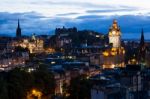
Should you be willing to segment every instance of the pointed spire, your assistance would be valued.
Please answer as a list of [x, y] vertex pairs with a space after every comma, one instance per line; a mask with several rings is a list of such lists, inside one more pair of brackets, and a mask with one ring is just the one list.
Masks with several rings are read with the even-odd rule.
[[141, 31], [141, 36], [144, 37], [144, 32], [143, 27]]
[[145, 61], [146, 48], [144, 38], [144, 31], [142, 27], [141, 34], [141, 38], [139, 48], [139, 62], [142, 63]]
[[18, 25], [16, 31], [16, 37], [21, 37], [21, 31], [19, 19], [18, 20]]
[[119, 28], [118, 25], [116, 18], [115, 20], [114, 18], [112, 28], [114, 29], [118, 29]]
[[20, 23], [18, 18], [18, 28], [20, 28]]
[[145, 41], [144, 43], [144, 31], [142, 27], [141, 34], [141, 38], [140, 45], [144, 45]]
[[115, 18], [113, 21], [113, 24], [116, 24], [117, 22], [117, 20]]

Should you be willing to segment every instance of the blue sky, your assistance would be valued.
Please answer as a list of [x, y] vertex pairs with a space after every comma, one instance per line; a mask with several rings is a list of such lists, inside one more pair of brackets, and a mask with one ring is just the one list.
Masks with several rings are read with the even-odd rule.
[[63, 27], [61, 26], [71, 27], [75, 26], [81, 30], [85, 29], [89, 29], [104, 33], [107, 33], [113, 19], [117, 19], [119, 24], [121, 28], [121, 31], [123, 35], [123, 38], [134, 38], [138, 39], [140, 36], [141, 28], [144, 28], [146, 39], [150, 39], [150, 8], [149, 3], [150, 5], [150, 0], [116, 0], [52, 0], [0, 0], [0, 34], [12, 35], [16, 35], [15, 34], [17, 23], [17, 19], [20, 19], [23, 34], [26, 34], [31, 35], [32, 33], [41, 34], [53, 34], [54, 29], [57, 27]]

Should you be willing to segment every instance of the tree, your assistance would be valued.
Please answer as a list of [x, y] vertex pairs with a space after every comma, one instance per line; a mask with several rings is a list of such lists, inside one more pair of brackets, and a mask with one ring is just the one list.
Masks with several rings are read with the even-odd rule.
[[42, 91], [43, 95], [47, 96], [50, 95], [48, 96], [53, 96], [55, 91], [55, 82], [53, 74], [50, 72], [49, 71], [47, 66], [42, 64], [37, 69], [34, 73], [33, 71], [33, 74], [35, 78], [34, 81], [35, 79], [34, 87], [40, 89], [38, 90]]
[[28, 91], [29, 91], [33, 84], [33, 79], [32, 75], [26, 72], [25, 71], [18, 68], [17, 68], [13, 70], [9, 72], [8, 71], [7, 81], [8, 85], [7, 90], [8, 88], [8, 93], [9, 99], [24, 99], [22, 98], [26, 97]]
[[8, 95], [8, 91], [7, 87], [8, 85], [5, 79], [4, 74], [6, 73], [3, 72], [1, 73], [0, 74], [0, 99], [9, 99]]
[[40, 65], [34, 72], [30, 72], [30, 73], [25, 70], [27, 69], [21, 68], [16, 68], [10, 71], [6, 72], [4, 72], [0, 73], [0, 99], [26, 99], [28, 95], [30, 95], [31, 92], [35, 90], [33, 89], [38, 89], [35, 92], [41, 93], [42, 97], [42, 99], [51, 99], [51, 96], [53, 96], [55, 91], [55, 82], [54, 77], [50, 71], [49, 73], [48, 67], [47, 67], [44, 65]]
[[70, 83], [69, 89], [68, 93], [71, 95], [67, 98], [70, 99], [90, 99], [90, 93], [91, 85], [89, 80], [87, 78], [86, 80], [86, 75], [82, 75], [80, 76], [79, 76], [75, 78], [72, 79]]

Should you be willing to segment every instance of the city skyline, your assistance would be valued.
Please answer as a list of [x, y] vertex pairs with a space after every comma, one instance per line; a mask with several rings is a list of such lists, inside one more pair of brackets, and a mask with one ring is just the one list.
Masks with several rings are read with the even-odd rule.
[[[150, 13], [149, 11], [150, 7], [148, 5], [150, 1], [146, 0], [142, 2], [139, 0], [133, 0], [133, 2], [130, 2], [130, 0], [123, 1], [113, 0], [108, 1], [100, 0], [102, 1], [96, 0], [86, 0], [86, 2], [82, 0], [79, 1], [75, 0], [67, 1], [69, 0], [56, 0], [52, 2], [53, 1], [45, 0], [41, 1], [33, 0], [28, 1], [26, 0], [16, 0], [12, 1], [6, 0], [2, 0], [0, 8], [1, 8], [0, 15], [1, 15], [0, 26], [0, 30], [1, 28], [0, 34], [15, 35], [15, 31], [17, 26], [17, 20], [20, 19], [22, 31], [24, 35], [25, 34], [31, 35], [32, 33], [41, 34], [52, 34], [55, 28], [64, 26], [69, 27], [77, 27], [79, 30], [88, 29], [104, 33], [108, 33], [108, 29], [111, 24], [113, 19], [117, 19], [119, 24], [120, 24], [121, 30], [123, 34], [123, 38], [126, 38], [126, 34], [128, 34], [128, 38], [130, 39], [134, 38], [135, 39], [139, 39], [141, 31], [141, 27], [142, 29], [143, 27], [146, 38], [146, 39], [150, 39], [149, 36]], [[10, 6], [12, 7], [7, 7]]]
[[150, 1], [146, 0], [72, 0], [0, 0], [0, 52], [1, 50], [0, 59], [0, 99], [150, 99], [150, 10]]

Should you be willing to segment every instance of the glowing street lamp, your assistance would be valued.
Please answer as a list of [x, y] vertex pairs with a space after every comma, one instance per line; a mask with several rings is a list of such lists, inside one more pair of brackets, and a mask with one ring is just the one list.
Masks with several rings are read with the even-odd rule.
[[42, 92], [38, 91], [40, 90], [32, 89], [32, 91], [27, 95], [27, 99], [35, 99], [32, 97], [37, 97], [37, 99], [43, 99], [41, 98], [42, 96]]

